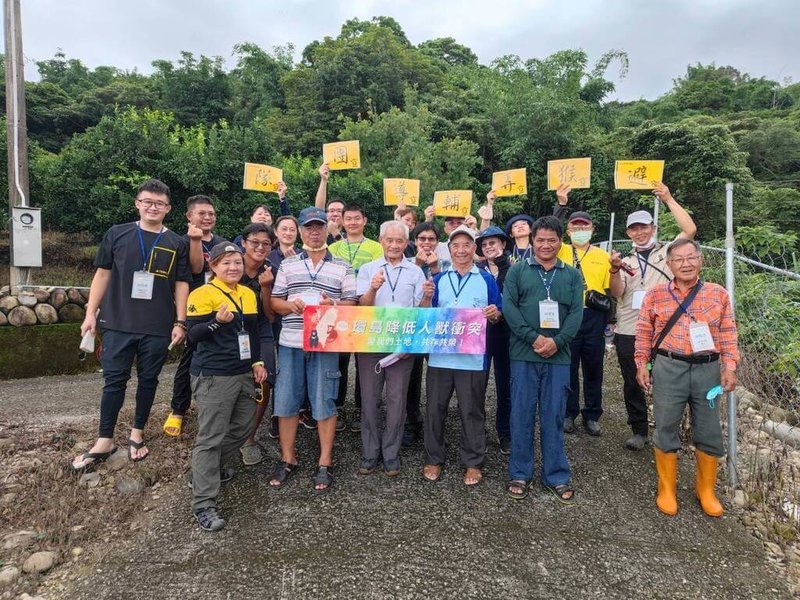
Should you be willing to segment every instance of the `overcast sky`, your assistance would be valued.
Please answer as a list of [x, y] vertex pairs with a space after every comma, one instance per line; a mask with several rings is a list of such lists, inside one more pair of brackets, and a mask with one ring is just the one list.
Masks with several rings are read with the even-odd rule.
[[414, 45], [433, 38], [450, 36], [473, 50], [484, 64], [501, 55], [516, 54], [523, 58], [544, 57], [561, 49], [584, 48], [593, 61], [610, 49], [625, 50], [631, 60], [626, 79], [618, 79], [618, 66], [612, 65], [607, 76], [616, 82], [618, 99], [656, 98], [671, 89], [673, 79], [683, 75], [689, 63], [731, 65], [756, 77], [800, 82], [800, 0], [578, 0], [340, 0], [336, 1], [288, 0], [22, 0], [23, 38], [27, 79], [37, 79], [35, 61], [50, 58], [60, 47], [69, 58], [78, 58], [91, 67], [106, 65], [149, 73], [153, 59], [176, 60], [182, 50], [224, 58], [231, 67], [231, 50], [237, 42], [252, 41], [266, 49], [291, 42], [296, 46], [296, 56], [311, 41], [337, 35], [344, 20], [355, 17], [365, 20], [377, 15], [394, 16]]

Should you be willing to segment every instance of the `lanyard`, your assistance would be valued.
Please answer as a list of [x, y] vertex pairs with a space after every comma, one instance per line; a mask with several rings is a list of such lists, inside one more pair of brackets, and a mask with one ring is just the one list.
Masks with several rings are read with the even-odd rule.
[[143, 263], [142, 271], [147, 271], [148, 258], [150, 258], [154, 249], [159, 241], [165, 229], [163, 225], [160, 231], [157, 235], [153, 243], [150, 248], [149, 252], [145, 250], [145, 246], [142, 232], [141, 228], [137, 222], [137, 231]]
[[457, 302], [460, 295], [466, 286], [472, 274], [471, 270], [468, 274], [467, 276], [462, 278], [460, 282], [457, 291], [454, 283], [453, 285], [451, 274], [452, 276], [453, 271], [448, 271], [447, 273], [450, 284], [454, 294]]
[[311, 280], [312, 288], [314, 287], [314, 284], [321, 270], [325, 263], [324, 257], [320, 262], [320, 263], [316, 270], [312, 273], [308, 266], [307, 261], [311, 258], [307, 256], [302, 261], [308, 273]]
[[363, 238], [358, 244], [354, 253], [351, 253], [350, 249], [351, 247], [351, 242], [345, 241], [347, 248], [350, 266], [354, 266], [354, 262], [360, 248], [364, 241]]
[[[677, 297], [673, 291], [673, 283], [671, 282], [668, 286], [668, 290], [673, 298], [676, 302], [681, 310], [693, 321], [697, 320], [688, 312], [689, 305], [684, 306], [684, 305]], [[698, 283], [695, 285], [698, 293], [702, 285], [702, 281], [698, 280]]]
[[396, 301], [395, 300], [395, 291], [399, 282], [400, 277], [402, 273], [403, 266], [399, 266], [397, 269], [397, 275], [393, 284], [390, 277], [389, 271], [386, 264], [384, 264], [384, 270], [386, 274], [387, 281], [391, 290], [392, 294], [392, 302]]
[[531, 254], [531, 246], [528, 246], [525, 250], [521, 252], [515, 244], [513, 251], [513, 255], [516, 260], [521, 261], [527, 259]]
[[550, 290], [555, 278], [557, 274], [557, 269], [554, 267], [552, 271], [552, 275], [550, 276], [549, 283], [543, 274], [544, 269], [540, 265], [537, 271], [541, 279], [546, 291], [547, 295], [547, 301], [551, 300], [550, 294]]
[[228, 292], [221, 288], [216, 285], [212, 282], [211, 285], [213, 286], [226, 296], [233, 304], [237, 310], [239, 314], [241, 327], [241, 331], [245, 330], [244, 324], [244, 320], [243, 305], [238, 304], [234, 299]]
[[636, 257], [640, 267], [641, 273], [641, 285], [644, 286], [644, 282], [647, 269], [649, 264], [647, 260], [642, 258], [638, 252], [636, 252]]

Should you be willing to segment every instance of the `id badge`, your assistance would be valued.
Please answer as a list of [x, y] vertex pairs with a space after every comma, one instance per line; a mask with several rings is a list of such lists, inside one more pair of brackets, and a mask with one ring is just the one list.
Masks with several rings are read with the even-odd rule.
[[635, 290], [633, 293], [631, 303], [631, 308], [635, 310], [639, 310], [641, 308], [645, 294], [646, 294], [646, 290]]
[[153, 274], [147, 271], [136, 271], [133, 275], [133, 280], [131, 298], [138, 299], [151, 300], [152, 298], [155, 278]]
[[696, 353], [715, 351], [714, 341], [707, 323], [698, 321], [690, 323], [690, 341], [693, 352]]
[[209, 283], [209, 280], [210, 282], [212, 276], [212, 272], [210, 271], [205, 271], [204, 274], [204, 283]]
[[245, 332], [241, 332], [238, 334], [239, 354], [241, 360], [247, 360], [251, 358], [251, 354], [250, 339], [249, 334]]
[[544, 300], [539, 302], [539, 314], [540, 320], [539, 327], [545, 329], [560, 329], [559, 305], [556, 301], [550, 300]]
[[313, 291], [307, 291], [299, 294], [299, 298], [307, 305], [315, 306], [320, 304], [321, 298], [320, 293]]

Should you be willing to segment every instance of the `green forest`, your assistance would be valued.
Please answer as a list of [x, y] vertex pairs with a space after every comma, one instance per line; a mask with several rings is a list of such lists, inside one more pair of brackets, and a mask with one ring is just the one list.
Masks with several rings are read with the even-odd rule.
[[[591, 211], [605, 239], [611, 211], [621, 215], [640, 205], [652, 207], [652, 196], [613, 189], [613, 161], [628, 158], [666, 160], [664, 181], [698, 221], [699, 238], [707, 242], [724, 236], [725, 181], [734, 181], [737, 238], [776, 253], [797, 248], [800, 225], [800, 83], [778, 82], [741, 72], [732, 66], [690, 64], [658, 100], [608, 101], [633, 56], [611, 50], [592, 65], [583, 49], [567, 49], [539, 59], [504, 55], [485, 66], [470, 49], [451, 38], [440, 38], [413, 45], [395, 19], [377, 16], [369, 21], [354, 19], [344, 23], [338, 36], [311, 42], [296, 59], [293, 46], [265, 49], [252, 42], [233, 47], [234, 66], [227, 70], [222, 58], [182, 53], [178, 60], [154, 60], [150, 76], [102, 65], [93, 69], [62, 53], [36, 63], [40, 80], [26, 83], [31, 201], [42, 209], [45, 228], [99, 235], [113, 223], [134, 219], [132, 195], [140, 180], [156, 176], [172, 187], [174, 208], [168, 221], [181, 231], [185, 198], [201, 192], [218, 200], [219, 233], [232, 235], [243, 226], [253, 205], [265, 202], [277, 209], [277, 196], [242, 190], [243, 162], [261, 162], [282, 168], [294, 209], [310, 202], [317, 187], [322, 144], [339, 139], [360, 139], [362, 169], [332, 174], [328, 193], [365, 206], [373, 227], [392, 213], [382, 203], [383, 177], [420, 178], [422, 205], [430, 204], [435, 189], [473, 189], [473, 213], [489, 190], [493, 170], [527, 167], [528, 196], [500, 199], [494, 208], [498, 222], [521, 210], [532, 215], [549, 214], [555, 193], [546, 191], [546, 161], [556, 158], [592, 157], [592, 189], [573, 191], [571, 206]], [[0, 185], [7, 195], [7, 175], [2, 169]], [[618, 216], [615, 237], [624, 236]]]

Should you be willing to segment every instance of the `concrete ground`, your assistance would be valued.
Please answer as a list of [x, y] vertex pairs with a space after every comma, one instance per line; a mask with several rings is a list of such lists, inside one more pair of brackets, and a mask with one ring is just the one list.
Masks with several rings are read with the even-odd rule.
[[[336, 437], [337, 478], [330, 495], [315, 497], [310, 479], [315, 466], [315, 432], [302, 431], [299, 437], [301, 469], [284, 490], [267, 490], [266, 481], [278, 450], [265, 434], [261, 440], [267, 459], [257, 467], [238, 468], [236, 478], [224, 487], [220, 505], [230, 524], [220, 534], [200, 532], [189, 510], [190, 489], [176, 481], [160, 490], [161, 502], [144, 531], [131, 534], [126, 543], [96, 551], [88, 564], [61, 567], [80, 571], [73, 581], [41, 588], [46, 598], [93, 599], [131, 598], [148, 599], [184, 597], [208, 600], [236, 598], [498, 598], [517, 597], [688, 598], [790, 598], [787, 584], [767, 561], [763, 548], [730, 513], [718, 520], [704, 516], [693, 496], [693, 465], [685, 457], [681, 462], [679, 515], [671, 519], [660, 514], [654, 506], [655, 473], [651, 452], [632, 453], [621, 448], [627, 431], [615, 364], [609, 361], [603, 436], [595, 439], [582, 432], [567, 438], [567, 449], [578, 493], [576, 506], [565, 507], [538, 484], [522, 502], [507, 499], [505, 458], [498, 452], [493, 425], [494, 391], [488, 393], [490, 443], [486, 459], [485, 479], [477, 489], [465, 489], [457, 458], [458, 414], [452, 405], [449, 420], [449, 457], [443, 481], [433, 485], [422, 480], [423, 449], [421, 443], [403, 452], [403, 473], [397, 478], [358, 475], [360, 437], [348, 431]], [[99, 374], [4, 382], [0, 409], [9, 419], [36, 411], [37, 418], [94, 418], [101, 379]], [[158, 401], [167, 402], [172, 370], [164, 374]], [[158, 423], [151, 423], [149, 435], [157, 435]]]

